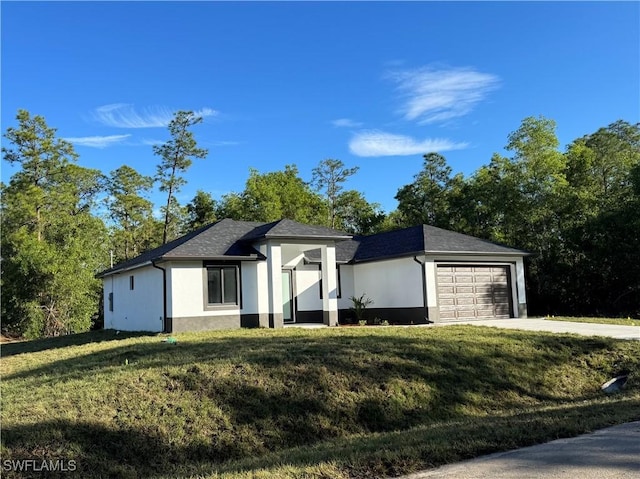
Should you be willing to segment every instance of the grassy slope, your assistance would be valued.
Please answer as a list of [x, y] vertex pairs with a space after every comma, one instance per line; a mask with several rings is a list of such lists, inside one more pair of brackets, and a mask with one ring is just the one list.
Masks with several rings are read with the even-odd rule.
[[635, 326], [640, 326], [640, 320], [636, 319], [626, 318], [611, 318], [589, 317], [562, 317], [548, 316], [544, 319], [556, 321], [581, 322], [587, 323], [608, 324], [618, 325]]
[[[79, 477], [186, 477], [199, 474], [208, 477], [377, 477], [407, 472], [482, 454], [582, 433], [599, 427], [640, 418], [640, 343], [453, 325], [446, 328], [343, 328], [312, 330], [249, 330], [177, 335], [178, 344], [170, 345], [155, 336], [126, 337], [103, 331], [55, 341], [7, 344], [2, 346], [2, 459], [35, 457], [77, 459]], [[625, 392], [605, 398], [598, 386], [622, 370], [632, 371]]]

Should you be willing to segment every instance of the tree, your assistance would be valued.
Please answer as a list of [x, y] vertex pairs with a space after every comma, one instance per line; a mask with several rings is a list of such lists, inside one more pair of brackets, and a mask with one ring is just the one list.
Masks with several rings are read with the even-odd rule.
[[239, 220], [269, 222], [285, 218], [309, 224], [322, 224], [327, 216], [327, 208], [323, 198], [316, 193], [299, 177], [297, 167], [293, 165], [286, 165], [284, 171], [278, 171], [261, 174], [256, 169], [250, 169], [250, 174], [242, 193], [225, 195], [219, 208], [220, 218], [224, 216]]
[[19, 185], [23, 190], [22, 198], [28, 202], [19, 209], [25, 216], [23, 220], [30, 231], [34, 231], [38, 240], [41, 241], [45, 223], [41, 213], [48, 207], [47, 200], [51, 198], [43, 193], [52, 191], [51, 185], [55, 183], [56, 177], [70, 161], [75, 161], [77, 156], [71, 144], [63, 140], [55, 138], [56, 130], [48, 127], [43, 117], [39, 116], [31, 117], [29, 112], [25, 110], [19, 110], [16, 118], [18, 122], [18, 128], [9, 127], [5, 134], [5, 138], [14, 145], [14, 149], [2, 148], [3, 158], [11, 165], [19, 164], [21, 168], [12, 179], [13, 185]]
[[134, 169], [126, 165], [112, 171], [107, 186], [108, 197], [106, 201], [110, 217], [115, 224], [113, 236], [116, 255], [117, 260], [127, 260], [140, 254], [149, 240], [149, 229], [146, 224], [153, 221], [153, 205], [144, 195], [148, 193], [154, 185], [151, 177], [141, 175]]
[[170, 235], [170, 230], [178, 231], [176, 214], [179, 210], [179, 206], [175, 200], [175, 195], [186, 182], [179, 174], [185, 172], [192, 165], [192, 158], [205, 158], [209, 152], [205, 149], [198, 148], [192, 132], [188, 129], [202, 122], [202, 117], [196, 115], [191, 111], [177, 111], [168, 128], [172, 138], [163, 145], [153, 147], [154, 154], [162, 158], [157, 168], [157, 179], [160, 183], [160, 191], [167, 193], [167, 201], [163, 208], [164, 218], [164, 223], [162, 239], [162, 244], [166, 243]]
[[357, 235], [370, 235], [381, 231], [383, 222], [386, 217], [379, 204], [375, 203], [369, 203], [359, 191], [354, 190], [342, 191], [337, 197], [335, 205], [337, 223], [333, 226], [345, 232]]
[[618, 121], [576, 140], [569, 146], [566, 154], [570, 212], [565, 219], [562, 232], [563, 242], [562, 260], [565, 265], [564, 285], [565, 301], [571, 309], [584, 314], [619, 314], [640, 315], [640, 187], [640, 124], [632, 125], [623, 121]]
[[339, 212], [339, 207], [338, 203], [340, 194], [343, 189], [342, 185], [347, 179], [358, 171], [359, 167], [345, 168], [344, 164], [341, 160], [333, 159], [326, 159], [321, 161], [319, 165], [313, 169], [312, 176], [312, 185], [313, 183], [319, 192], [324, 190], [328, 205], [328, 226], [335, 229]]
[[447, 165], [445, 157], [437, 153], [429, 153], [424, 155], [423, 169], [415, 176], [414, 182], [399, 189], [395, 198], [398, 202], [398, 211], [402, 214], [404, 226], [412, 226], [418, 224], [426, 224], [446, 228], [450, 227], [449, 196], [449, 191], [452, 180], [451, 175], [452, 169]]
[[71, 144], [55, 137], [56, 130], [48, 127], [43, 117], [30, 115], [26, 110], [20, 110], [17, 116], [18, 128], [7, 128], [5, 135], [12, 147], [2, 149], [4, 159], [21, 167], [11, 178], [8, 185], [2, 185], [2, 251], [3, 261], [2, 284], [2, 307], [3, 327], [28, 337], [52, 336], [88, 330], [98, 305], [99, 281], [94, 278], [95, 273], [104, 266], [106, 238], [106, 230], [102, 221], [91, 214], [98, 193], [102, 190], [104, 178], [99, 171], [83, 168], [73, 163], [77, 156]]
[[640, 160], [640, 128], [638, 124], [632, 125], [624, 121], [620, 120], [605, 128], [601, 128], [594, 133], [575, 140], [569, 147], [566, 155], [567, 165], [567, 180], [573, 189], [581, 192], [581, 197], [575, 199], [581, 203], [581, 207], [586, 208], [593, 213], [599, 211], [613, 208], [630, 198], [630, 192], [631, 186], [628, 173]]
[[217, 206], [216, 201], [212, 198], [210, 194], [199, 189], [196, 194], [189, 204], [187, 204], [186, 209], [187, 216], [184, 228], [184, 233], [189, 232], [197, 229], [216, 220], [216, 214]]

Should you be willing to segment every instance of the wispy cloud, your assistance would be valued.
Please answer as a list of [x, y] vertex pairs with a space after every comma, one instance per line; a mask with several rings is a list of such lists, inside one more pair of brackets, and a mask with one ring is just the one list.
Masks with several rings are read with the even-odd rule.
[[207, 142], [206, 145], [215, 146], [236, 146], [241, 144], [241, 143], [237, 141], [221, 140], [219, 141], [215, 141]]
[[356, 128], [362, 126], [362, 123], [346, 118], [340, 118], [342, 119], [337, 119], [332, 121], [333, 126], [338, 127]]
[[65, 138], [65, 140], [76, 145], [98, 148], [102, 149], [122, 142], [131, 136], [130, 134], [126, 134], [122, 135], [99, 136], [81, 137], [73, 137]]
[[351, 153], [361, 157], [402, 156], [428, 153], [429, 152], [440, 152], [452, 150], [463, 149], [467, 147], [467, 143], [456, 143], [446, 139], [429, 138], [418, 140], [408, 136], [389, 133], [377, 130], [368, 130], [357, 133], [350, 141], [349, 146]]
[[205, 107], [199, 110], [194, 111], [195, 116], [200, 116], [204, 118], [214, 116], [218, 116], [219, 112], [210, 108]]
[[390, 72], [389, 77], [396, 82], [405, 99], [400, 111], [405, 119], [424, 124], [442, 122], [466, 115], [492, 91], [499, 87], [500, 79], [496, 75], [479, 72], [471, 68], [460, 68], [438, 69], [430, 67], [424, 67], [419, 69], [396, 71]]
[[139, 142], [143, 145], [148, 146], [152, 146], [159, 145], [165, 142], [166, 141], [154, 139], [143, 139]]
[[[99, 106], [94, 112], [94, 118], [98, 121], [108, 126], [120, 128], [143, 128], [166, 127], [172, 119], [174, 115], [174, 110], [164, 106], [158, 106], [145, 108], [137, 111], [132, 104], [121, 103]], [[214, 116], [219, 113], [211, 108], [204, 108], [193, 112], [197, 115], [203, 117]]]

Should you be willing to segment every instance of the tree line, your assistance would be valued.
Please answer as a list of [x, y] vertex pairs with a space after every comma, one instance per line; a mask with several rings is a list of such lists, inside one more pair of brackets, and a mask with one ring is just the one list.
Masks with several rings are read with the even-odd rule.
[[[221, 218], [266, 222], [287, 218], [304, 223], [324, 225], [361, 236], [423, 223], [460, 232], [528, 251], [527, 278], [530, 314], [640, 315], [640, 125], [620, 120], [573, 141], [561, 152], [554, 121], [541, 117], [524, 119], [518, 129], [508, 135], [506, 149], [510, 156], [495, 155], [471, 175], [454, 174], [443, 155], [426, 152], [422, 168], [411, 183], [397, 189], [397, 209], [387, 213], [357, 190], [345, 188], [349, 178], [357, 174], [358, 166], [348, 167], [339, 159], [323, 159], [305, 182], [295, 165], [286, 165], [282, 171], [262, 172], [251, 168], [243, 191], [226, 194], [217, 200], [202, 189], [184, 206], [175, 197], [186, 183], [185, 176], [193, 160], [205, 159], [209, 151], [199, 147], [192, 131], [203, 119], [189, 111], [177, 111], [168, 127], [170, 140], [152, 148], [159, 160], [155, 176], [145, 176], [126, 164], [107, 174], [80, 166], [73, 145], [57, 136], [44, 118], [20, 109], [16, 118], [18, 126], [6, 129], [3, 159], [20, 168], [2, 188], [2, 330], [30, 337], [52, 336], [83, 331], [100, 324], [101, 283], [94, 275], [114, 262], [124, 261]], [[166, 196], [157, 216], [149, 196], [155, 187]]]

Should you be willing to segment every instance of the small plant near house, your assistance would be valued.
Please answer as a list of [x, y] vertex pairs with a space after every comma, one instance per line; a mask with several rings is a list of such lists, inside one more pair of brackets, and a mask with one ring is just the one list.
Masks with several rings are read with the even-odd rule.
[[387, 320], [382, 320], [381, 325], [384, 326], [389, 326], [389, 321]]
[[365, 326], [367, 323], [367, 321], [363, 319], [362, 320], [358, 320], [358, 324], [361, 326]]
[[[362, 324], [362, 321], [365, 320], [364, 315], [366, 309], [369, 305], [374, 303], [374, 301], [366, 296], [366, 293], [363, 293], [360, 297], [352, 296], [350, 298], [352, 305], [350, 308], [354, 313], [359, 324]], [[365, 324], [369, 324], [368, 320]]]

